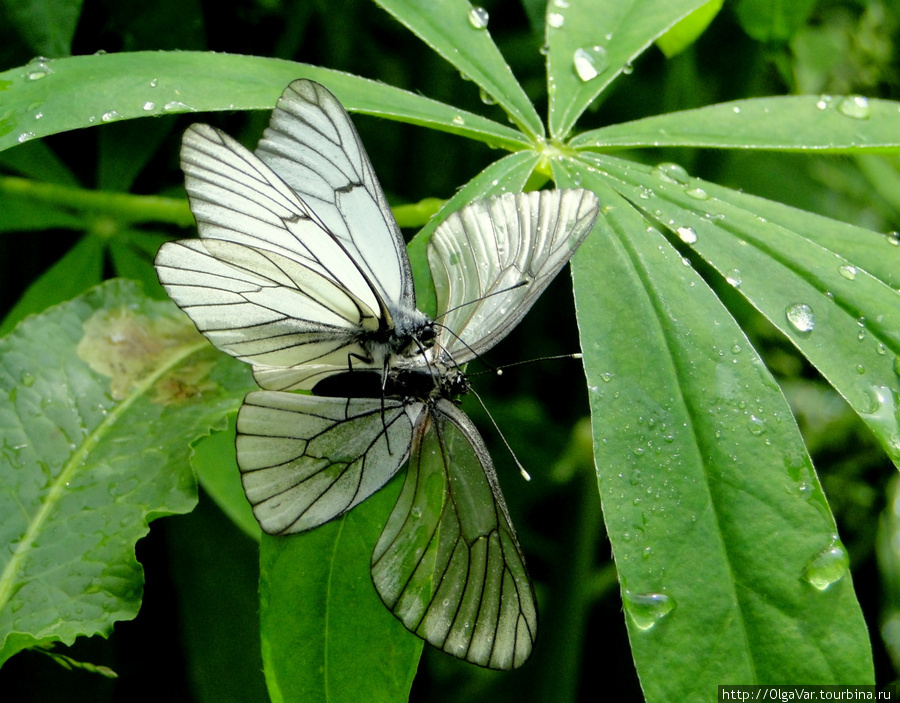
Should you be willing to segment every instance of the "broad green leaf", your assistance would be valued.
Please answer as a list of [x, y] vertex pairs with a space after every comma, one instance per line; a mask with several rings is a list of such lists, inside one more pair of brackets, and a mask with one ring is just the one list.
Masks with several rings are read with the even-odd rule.
[[585, 132], [572, 139], [569, 145], [575, 148], [604, 148], [687, 146], [718, 148], [739, 148], [830, 153], [897, 152], [900, 148], [900, 103], [853, 96], [783, 96], [741, 100], [641, 119]]
[[[796, 213], [791, 228], [763, 220], [756, 211], [744, 208], [740, 195], [731, 203], [730, 191], [721, 187], [713, 198], [700, 180], [682, 178], [683, 170], [638, 166], [613, 158], [596, 155], [589, 160], [611, 178], [610, 184], [650, 218], [662, 222], [704, 258], [797, 347], [848, 402], [873, 431], [896, 465], [900, 466], [900, 361], [900, 294], [868, 270], [838, 243], [832, 251], [806, 236], [816, 228], [817, 218], [804, 219]], [[888, 268], [900, 268], [900, 247], [892, 247], [874, 232], [868, 242], [870, 256], [879, 255], [894, 262]], [[865, 246], [858, 242], [853, 245], [856, 250]]]
[[406, 701], [424, 643], [401, 624], [382, 603], [373, 586], [369, 569], [372, 551], [400, 489], [400, 481], [395, 480], [345, 515], [313, 530], [290, 537], [262, 536], [261, 549], [260, 613], [263, 657], [270, 696], [274, 703], [356, 702]]
[[287, 83], [302, 77], [318, 80], [334, 92], [347, 109], [438, 129], [514, 150], [530, 144], [530, 140], [512, 128], [434, 100], [378, 82], [324, 68], [284, 60], [206, 52], [137, 52], [85, 56], [39, 61], [0, 73], [0, 150], [50, 134], [122, 120], [168, 114], [222, 110], [271, 110]]
[[768, 684], [814, 681], [818, 683], [871, 683], [874, 678], [866, 628], [853, 592], [848, 559], [794, 419], [779, 388], [732, 317], [701, 278], [659, 232], [596, 174], [588, 172], [558, 177], [562, 186], [580, 180], [598, 193], [604, 205], [600, 223], [572, 260], [576, 303], [590, 397], [599, 492], [620, 578], [626, 620], [637, 670], [648, 702], [710, 699], [720, 682]]
[[570, 0], [566, 2], [548, 2], [546, 20], [547, 65], [549, 104], [549, 130], [552, 138], [561, 140], [567, 137], [578, 118], [590, 103], [622, 72], [628, 70], [632, 61], [657, 39], [688, 14], [704, 4], [707, 0], [671, 0], [665, 3], [654, 0]]
[[261, 531], [244, 493], [236, 460], [235, 445], [235, 416], [229, 415], [227, 429], [201, 438], [194, 445], [191, 463], [203, 488], [227, 517], [247, 535], [256, 541], [260, 539]]
[[4, 441], [0, 458], [0, 503], [2, 542], [10, 546], [0, 558], [0, 663], [24, 648], [56, 642], [71, 644], [79, 635], [109, 634], [115, 621], [133, 618], [140, 605], [143, 575], [134, 553], [135, 542], [149, 531], [148, 523], [157, 517], [189, 511], [196, 501], [195, 481], [188, 465], [189, 444], [234, 411], [251, 380], [243, 365], [214, 351], [172, 304], [149, 301], [129, 282], [113, 281], [27, 320], [0, 342], [0, 424]]
[[68, 252], [34, 282], [29, 287], [4, 319], [0, 328], [0, 336], [9, 332], [25, 317], [42, 311], [49, 307], [70, 299], [82, 293], [101, 282], [103, 266], [103, 254], [106, 243], [101, 237], [89, 234], [81, 237]]
[[509, 67], [491, 38], [483, 8], [474, 9], [468, 0], [375, 0], [378, 4], [397, 19], [498, 103], [521, 130], [533, 138], [543, 136], [544, 127], [531, 101], [513, 75]]
[[784, 43], [791, 39], [795, 32], [807, 23], [816, 6], [816, 0], [792, 0], [788, 2], [768, 0], [738, 0], [735, 9], [739, 22], [748, 35], [757, 41], [763, 42]]
[[724, 0], [708, 0], [706, 3], [681, 20], [656, 41], [657, 47], [664, 53], [667, 58], [672, 58], [693, 44], [703, 33], [718, 14], [722, 7]]
[[4, 16], [18, 31], [35, 53], [55, 57], [70, 55], [72, 41], [81, 12], [82, 0], [13, 0], [3, 3]]

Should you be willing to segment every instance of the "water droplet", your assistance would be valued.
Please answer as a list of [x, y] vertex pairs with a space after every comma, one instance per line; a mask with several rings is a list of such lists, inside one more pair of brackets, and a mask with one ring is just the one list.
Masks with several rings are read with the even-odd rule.
[[698, 187], [685, 188], [685, 194], [692, 199], [704, 201], [710, 198], [709, 194], [703, 189]]
[[732, 108], [732, 112], [735, 114], [740, 114], [741, 112], [741, 108], [738, 106], [733, 106]]
[[594, 46], [585, 48], [579, 48], [575, 50], [573, 58], [575, 70], [580, 79], [584, 82], [588, 82], [594, 78], [608, 66], [608, 58], [606, 48], [595, 44]]
[[632, 74], [634, 69], [633, 65], [629, 62], [630, 63], [626, 63], [624, 67], [622, 68], [622, 72], [624, 75], [628, 75]]
[[765, 420], [753, 415], [751, 415], [747, 424], [750, 432], [755, 436], [760, 436], [764, 434], [767, 429]]
[[482, 7], [476, 6], [471, 8], [468, 14], [468, 19], [471, 26], [476, 29], [482, 30], [487, 28], [489, 20], [489, 13]]
[[839, 267], [839, 271], [842, 276], [848, 280], [854, 280], [857, 274], [858, 270], [857, 268], [851, 265], [842, 265]]
[[465, 122], [464, 118], [460, 115], [456, 115], [452, 120], [453, 124], [460, 126], [466, 125], [465, 124]]
[[886, 234], [885, 238], [888, 243], [893, 246], [900, 246], [900, 233], [894, 231]]
[[25, 132], [18, 135], [17, 140], [18, 143], [23, 143], [32, 139], [36, 136], [34, 132], [28, 131], [30, 132]]
[[569, 2], [566, 1], [568, 0], [553, 0], [553, 6], [559, 8], [564, 9], [569, 7], [570, 6]]
[[191, 112], [197, 112], [194, 108], [188, 106], [180, 101], [170, 101], [163, 106], [163, 110], [166, 111], [180, 112], [184, 111]]
[[738, 287], [742, 284], [742, 279], [741, 274], [739, 270], [735, 268], [730, 270], [726, 275], [726, 282], [734, 287]]
[[679, 227], [676, 231], [679, 237], [684, 243], [690, 244], [697, 243], [698, 237], [694, 229], [690, 227]]
[[44, 57], [36, 57], [27, 65], [25, 76], [27, 79], [32, 81], [41, 79], [53, 73], [53, 69], [50, 67], [49, 60]]
[[830, 104], [833, 99], [830, 95], [824, 94], [821, 95], [816, 103], [816, 108], [820, 110], [824, 110], [828, 108]]
[[667, 595], [662, 593], [654, 593], [634, 594], [626, 589], [623, 594], [623, 604], [633, 623], [641, 630], [649, 630], [673, 610], [676, 606], [675, 601]]
[[603, 382], [608, 383], [614, 378], [614, 374], [609, 372], [603, 372], [605, 373], [601, 373], [600, 377]]
[[804, 303], [794, 303], [786, 308], [786, 317], [789, 323], [799, 332], [805, 334], [812, 332], [815, 326], [815, 318], [814, 313], [811, 307]]
[[482, 102], [486, 105], [493, 105], [498, 104], [496, 100], [482, 88], [479, 88], [479, 96]]
[[103, 113], [101, 117], [101, 121], [106, 122], [110, 122], [118, 120], [122, 118], [122, 117], [117, 111], [114, 110]]
[[152, 101], [148, 101], [143, 104], [142, 109], [145, 111], [151, 111], [155, 109], [156, 108], [156, 104]]
[[853, 95], [842, 99], [838, 106], [838, 111], [845, 116], [857, 119], [868, 119], [870, 116], [870, 109], [867, 97], [859, 95]]
[[547, 15], [547, 23], [550, 27], [555, 28], [562, 28], [565, 22], [565, 18], [562, 14], [553, 12]]
[[42, 112], [38, 112], [34, 115], [34, 119], [36, 120], [40, 120], [44, 116]]
[[838, 536], [834, 535], [829, 546], [812, 559], [804, 571], [804, 577], [812, 586], [821, 591], [826, 589], [834, 583], [841, 580], [849, 571], [849, 556]]
[[668, 162], [664, 162], [659, 164], [652, 169], [651, 174], [658, 177], [663, 180], [681, 185], [688, 185], [690, 181], [690, 177], [686, 170], [680, 164]]
[[153, 88], [157, 87], [159, 82], [158, 78], [153, 78], [149, 83], [150, 87]]

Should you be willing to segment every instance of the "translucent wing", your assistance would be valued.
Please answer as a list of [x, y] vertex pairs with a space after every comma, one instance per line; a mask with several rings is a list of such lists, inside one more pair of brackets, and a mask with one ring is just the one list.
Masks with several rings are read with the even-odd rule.
[[245, 493], [262, 528], [266, 533], [285, 535], [317, 527], [348, 510], [382, 487], [397, 471], [406, 459], [411, 444], [413, 421], [407, 411], [410, 406], [396, 399], [364, 398], [354, 399], [323, 397], [268, 391], [248, 393], [238, 414], [236, 450]]
[[593, 227], [599, 208], [597, 197], [589, 191], [577, 189], [541, 191], [504, 195], [474, 202], [453, 214], [436, 229], [429, 243], [428, 256], [437, 295], [438, 321], [453, 333], [443, 335], [438, 339], [454, 362], [463, 363], [497, 343], [518, 323], [544, 289], [568, 260]]
[[536, 635], [537, 615], [533, 591], [488, 452], [471, 421], [448, 400], [442, 399], [424, 405], [414, 430], [413, 450], [404, 487], [373, 553], [372, 572], [374, 584], [386, 606], [413, 632], [452, 655], [485, 667], [504, 669], [516, 668], [528, 658]]
[[275, 171], [316, 214], [358, 264], [368, 280], [372, 281], [382, 299], [398, 306], [390, 312], [401, 318], [405, 309], [416, 309], [413, 281], [404, 241], [363, 146], [347, 113], [334, 95], [317, 83], [301, 79], [291, 83], [282, 94], [256, 151], [257, 156]]

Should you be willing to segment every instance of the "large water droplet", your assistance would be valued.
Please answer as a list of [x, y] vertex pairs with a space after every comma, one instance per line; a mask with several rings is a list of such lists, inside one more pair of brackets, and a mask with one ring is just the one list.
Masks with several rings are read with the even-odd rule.
[[812, 586], [821, 591], [826, 589], [834, 583], [841, 580], [849, 571], [849, 556], [838, 536], [834, 535], [829, 546], [812, 559], [804, 571], [804, 577]]
[[34, 132], [28, 131], [18, 135], [17, 140], [18, 143], [23, 143], [32, 139], [36, 136]]
[[692, 199], [704, 201], [710, 198], [709, 194], [703, 189], [698, 187], [691, 187], [685, 189], [685, 194]]
[[838, 111], [845, 116], [857, 119], [868, 119], [870, 116], [870, 109], [867, 97], [859, 95], [853, 95], [842, 99], [838, 106]]
[[25, 76], [27, 79], [32, 81], [41, 79], [54, 72], [50, 65], [50, 60], [43, 57], [35, 57], [27, 66]]
[[848, 280], [854, 280], [857, 274], [858, 270], [857, 268], [851, 265], [841, 265], [839, 268], [839, 272], [842, 276]]
[[693, 228], [689, 227], [679, 227], [676, 231], [679, 237], [684, 243], [691, 244], [696, 243], [698, 239], [697, 233]]
[[576, 49], [573, 57], [574, 67], [577, 74], [583, 82], [588, 82], [594, 78], [605, 69], [608, 64], [608, 58], [606, 49], [598, 45], [590, 47]]
[[799, 332], [805, 334], [811, 333], [815, 326], [815, 316], [811, 307], [804, 303], [794, 303], [786, 308], [786, 317], [789, 323]]
[[816, 103], [816, 108], [820, 110], [824, 110], [829, 107], [833, 99], [830, 95], [825, 94], [821, 95]]
[[156, 108], [156, 104], [152, 101], [148, 101], [143, 104], [142, 109], [145, 111], [151, 111], [155, 109]]
[[662, 593], [652, 593], [634, 594], [626, 589], [623, 594], [623, 604], [633, 623], [641, 630], [649, 630], [673, 610], [676, 606], [675, 600]]
[[547, 14], [547, 23], [550, 27], [555, 28], [562, 28], [565, 22], [565, 17], [561, 14], [556, 12]]
[[465, 124], [465, 122], [464, 118], [460, 115], [456, 115], [452, 120], [453, 124], [460, 126], [466, 125]]
[[681, 185], [687, 185], [690, 181], [690, 177], [687, 171], [680, 165], [676, 163], [666, 162], [659, 164], [652, 169], [651, 174], [660, 178], [663, 180]]
[[487, 28], [489, 20], [489, 13], [482, 7], [476, 6], [471, 8], [468, 14], [468, 19], [470, 24], [473, 28], [481, 30]]
[[111, 110], [102, 114], [101, 121], [106, 122], [110, 122], [118, 120], [123, 117], [115, 110]]
[[735, 287], [739, 287], [742, 282], [742, 278], [741, 274], [739, 270], [735, 268], [728, 271], [726, 275], [726, 282]]

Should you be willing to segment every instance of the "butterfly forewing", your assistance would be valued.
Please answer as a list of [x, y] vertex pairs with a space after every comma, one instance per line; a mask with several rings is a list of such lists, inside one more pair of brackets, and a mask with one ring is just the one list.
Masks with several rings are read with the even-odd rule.
[[263, 530], [270, 534], [290, 534], [319, 526], [353, 507], [387, 483], [405, 461], [411, 444], [412, 423], [404, 403], [396, 399], [348, 398], [321, 397], [270, 391], [260, 391], [247, 394], [238, 415], [236, 449], [245, 493]]
[[594, 193], [577, 189], [508, 194], [474, 202], [449, 216], [436, 230], [430, 242], [428, 256], [436, 291], [438, 312], [450, 311], [438, 320], [453, 333], [441, 340], [455, 362], [463, 363], [497, 343], [518, 323], [544, 289], [569, 259], [592, 228], [600, 206]]
[[306, 80], [292, 82], [280, 97], [256, 154], [268, 165], [303, 199], [350, 254], [379, 292], [383, 300], [400, 304], [390, 313], [402, 316], [415, 308], [412, 277], [404, 241], [363, 146], [350, 118], [338, 100], [320, 85]]
[[386, 605], [410, 630], [454, 656], [489, 668], [508, 669], [521, 665], [529, 656], [536, 635], [537, 617], [533, 591], [487, 449], [470, 420], [447, 399], [425, 402], [414, 428], [413, 447], [405, 484], [375, 549], [372, 562], [373, 582]]

